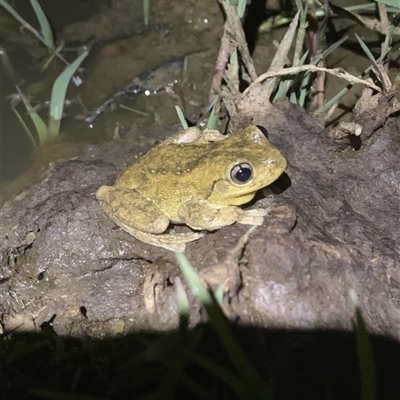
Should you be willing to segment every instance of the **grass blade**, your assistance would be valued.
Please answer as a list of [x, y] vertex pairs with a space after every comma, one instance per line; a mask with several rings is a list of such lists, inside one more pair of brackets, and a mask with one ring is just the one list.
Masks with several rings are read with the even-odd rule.
[[[48, 138], [48, 130], [46, 125], [42, 118], [40, 116], [34, 109], [30, 103], [28, 99], [17, 86], [17, 90], [23, 101], [25, 107], [35, 127], [39, 140], [39, 145], [42, 145]], [[28, 136], [32, 136], [30, 135], [28, 134]]]
[[239, 377], [224, 366], [218, 364], [213, 360], [208, 358], [202, 354], [198, 352], [194, 352], [189, 355], [189, 359], [196, 364], [202, 369], [210, 372], [228, 387], [230, 387], [234, 393], [239, 397], [237, 398], [245, 400], [249, 398], [249, 394], [248, 390], [246, 386], [239, 378]]
[[195, 296], [199, 298], [201, 302], [205, 305], [209, 305], [213, 304], [213, 300], [211, 296], [199, 278], [195, 270], [191, 265], [185, 256], [181, 253], [176, 253], [176, 257], [182, 272], [186, 280], [189, 284]]
[[34, 146], [35, 147], [37, 147], [37, 145], [33, 136], [29, 128], [17, 110], [13, 107], [12, 109], [23, 128], [27, 134], [29, 138]]
[[237, 12], [240, 19], [241, 18], [245, 15], [244, 14], [246, 7], [247, 1], [245, 0], [238, 0], [237, 8]]
[[12, 8], [10, 4], [9, 4], [4, 0], [0, 0], [0, 5], [8, 11], [17, 21], [23, 25], [23, 27], [29, 31], [44, 44], [46, 45], [46, 43], [44, 39], [36, 29], [34, 28], [26, 21]]
[[62, 72], [56, 80], [53, 86], [50, 104], [50, 115], [49, 122], [48, 126], [49, 136], [55, 136], [59, 133], [60, 122], [63, 114], [63, 110], [66, 92], [68, 84], [71, 78], [79, 66], [86, 57], [88, 55], [88, 51], [85, 51], [71, 64]]
[[351, 290], [349, 294], [352, 303], [356, 313], [356, 321], [355, 328], [357, 352], [359, 364], [361, 384], [361, 396], [362, 400], [376, 400], [377, 396], [377, 382], [376, 371], [372, 348], [371, 341], [364, 322], [359, 305], [357, 295], [354, 290]]
[[181, 109], [178, 105], [175, 105], [175, 108], [178, 115], [180, 121], [183, 127], [183, 129], [188, 129], [188, 124]]
[[348, 39], [348, 36], [344, 36], [329, 47], [328, 49], [324, 50], [322, 54], [324, 58], [325, 58], [340, 46]]
[[[272, 101], [273, 102], [277, 101], [277, 100], [285, 95], [292, 86], [294, 81], [296, 83], [296, 79], [283, 78], [280, 82], [278, 88], [278, 89]], [[300, 66], [305, 64], [304, 63], [308, 55], [308, 49], [303, 55], [296, 65]], [[291, 100], [290, 101], [295, 104], [297, 104], [297, 98], [295, 98], [296, 94], [295, 92], [291, 92], [290, 95]]]
[[376, 372], [371, 343], [360, 309], [358, 307], [356, 310], [357, 321], [356, 332], [356, 337], [357, 349], [361, 382], [361, 388], [362, 392], [361, 397], [364, 400], [376, 400], [377, 396], [376, 385]]
[[191, 265], [183, 253], [176, 253], [176, 257], [182, 273], [196, 297], [198, 297], [205, 307], [209, 316], [211, 324], [214, 328], [219, 337], [221, 342], [225, 349], [228, 356], [234, 365], [238, 373], [244, 382], [248, 385], [248, 389], [250, 393], [250, 398], [260, 398], [266, 399], [265, 394], [267, 385], [241, 348], [239, 344], [236, 340], [232, 332], [227, 319], [199, 278], [195, 270]]
[[179, 317], [179, 326], [180, 330], [184, 330], [188, 327], [189, 319], [189, 304], [185, 290], [180, 279], [176, 278], [175, 281], [177, 300], [178, 309]]
[[[297, 29], [300, 13], [300, 11], [298, 11], [292, 21], [282, 41], [281, 42], [268, 70], [268, 72], [281, 70], [284, 66], [286, 58], [290, 50]], [[265, 85], [265, 94], [268, 99], [270, 98], [272, 93], [275, 86], [276, 78], [272, 78]]]
[[373, 65], [377, 68], [378, 68], [377, 62], [371, 51], [370, 51], [368, 47], [360, 37], [359, 37], [356, 32], [355, 35], [358, 41], [364, 52], [367, 56]]
[[148, 26], [149, 21], [150, 5], [150, 0], [143, 0], [143, 10], [144, 22], [145, 26]]
[[[315, 113], [322, 113], [328, 110], [348, 92], [355, 84], [360, 82], [349, 82], [344, 88], [340, 90], [337, 94], [321, 107], [317, 110], [316, 109]], [[369, 66], [359, 75], [356, 77], [361, 79], [365, 77], [367, 73], [371, 70], [372, 66]]]
[[239, 66], [238, 53], [236, 48], [232, 53], [230, 57], [230, 62], [229, 62], [231, 69], [231, 74], [235, 76], [238, 74], [239, 70]]
[[43, 38], [47, 47], [52, 50], [54, 51], [54, 39], [52, 30], [50, 26], [50, 24], [42, 8], [37, 0], [30, 0], [31, 5], [35, 12], [35, 13], [40, 25]]
[[400, 10], [400, 7], [399, 0], [373, 0], [376, 2], [382, 3], [388, 6], [391, 6], [397, 8], [397, 10]]
[[[17, 13], [10, 5], [7, 1], [3, 0], [0, 0], [0, 5], [10, 13], [24, 28], [30, 32], [42, 43], [47, 47], [47, 45], [48, 46], [48, 45], [45, 38], [34, 28]], [[55, 54], [64, 64], [69, 65], [69, 63], [65, 59], [58, 51], [54, 50], [54, 44], [52, 48], [48, 48], [51, 50], [53, 54]], [[79, 77], [74, 77], [74, 81], [79, 81]], [[76, 84], [77, 87], [80, 84]]]
[[217, 97], [213, 100], [214, 105], [213, 105], [211, 113], [207, 122], [207, 129], [213, 130], [215, 127], [218, 115], [217, 114], [217, 103], [219, 99], [219, 96], [215, 96]]

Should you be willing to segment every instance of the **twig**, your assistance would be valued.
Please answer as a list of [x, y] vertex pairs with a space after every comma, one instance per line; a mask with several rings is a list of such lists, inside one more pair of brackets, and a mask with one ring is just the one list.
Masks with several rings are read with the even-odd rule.
[[365, 85], [375, 90], [379, 93], [383, 91], [376, 85], [369, 81], [358, 78], [348, 73], [341, 68], [336, 68], [332, 69], [320, 67], [312, 65], [302, 65], [304, 66], [286, 68], [279, 71], [273, 71], [262, 74], [243, 92], [243, 96], [247, 94], [253, 85], [255, 85], [267, 79], [273, 78], [279, 76], [295, 74], [306, 71], [315, 72], [326, 72], [330, 74], [346, 80], [353, 83], [360, 83]]

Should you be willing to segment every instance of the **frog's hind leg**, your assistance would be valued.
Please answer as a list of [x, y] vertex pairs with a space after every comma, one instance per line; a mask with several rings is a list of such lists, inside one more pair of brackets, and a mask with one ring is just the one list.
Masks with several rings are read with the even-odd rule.
[[96, 195], [102, 207], [111, 220], [131, 235], [144, 242], [152, 245], [165, 248], [169, 250], [180, 252], [184, 251], [185, 247], [185, 243], [191, 242], [205, 235], [201, 232], [163, 234], [168, 229], [169, 219], [159, 210], [157, 206], [134, 190], [109, 186], [103, 186], [97, 191]]
[[142, 196], [134, 190], [112, 186], [102, 186], [97, 191], [96, 196], [100, 204], [110, 219], [120, 226], [125, 226], [125, 230], [129, 232], [130, 227], [143, 231], [156, 234], [165, 232], [169, 224], [169, 220], [154, 203]]

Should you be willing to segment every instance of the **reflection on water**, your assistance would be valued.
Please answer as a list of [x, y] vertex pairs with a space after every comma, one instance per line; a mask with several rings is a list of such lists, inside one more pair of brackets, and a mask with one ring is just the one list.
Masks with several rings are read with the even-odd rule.
[[[41, 5], [49, 17], [58, 39], [63, 38], [67, 42], [65, 55], [71, 62], [78, 55], [70, 51], [73, 46], [92, 44], [92, 48], [79, 74], [84, 80], [83, 85], [77, 88], [70, 84], [67, 94], [68, 105], [61, 126], [62, 138], [57, 142], [60, 152], [49, 146], [39, 151], [33, 151], [30, 141], [13, 114], [5, 97], [16, 92], [9, 78], [2, 75], [1, 165], [1, 183], [11, 183], [14, 195], [40, 178], [40, 173], [47, 170], [52, 162], [79, 154], [84, 143], [111, 140], [116, 130], [122, 137], [134, 123], [139, 127], [155, 124], [167, 124], [178, 121], [173, 102], [162, 87], [171, 82], [171, 71], [164, 67], [154, 75], [147, 75], [156, 68], [178, 60], [180, 75], [185, 76], [174, 88], [178, 96], [185, 104], [185, 116], [195, 122], [206, 104], [223, 25], [223, 16], [217, 2], [213, 0], [185, 4], [166, 0], [151, 3], [150, 22], [148, 28], [143, 25], [142, 0], [121, 0], [115, 2], [92, 0], [57, 0], [42, 0]], [[14, 30], [3, 35], [4, 24], [0, 23], [0, 33], [5, 39], [3, 45], [12, 56], [15, 49], [22, 48], [28, 53], [32, 61], [27, 58], [17, 61], [11, 57], [21, 79], [20, 87], [23, 93], [34, 96], [33, 105], [41, 104], [40, 115], [47, 121], [48, 110], [46, 103], [50, 98], [52, 84], [64, 67], [57, 59], [41, 74], [40, 69], [48, 58], [46, 50], [27, 31], [20, 32], [19, 25], [14, 22]], [[92, 128], [84, 121], [91, 112], [117, 93], [135, 82], [144, 73], [147, 80], [154, 83], [157, 94], [129, 93], [121, 98], [97, 118]], [[17, 9], [25, 19], [37, 27], [29, 2], [16, 2]], [[30, 167], [22, 183], [15, 180], [18, 174]], [[2, 189], [3, 199], [11, 191]], [[17, 109], [27, 117], [21, 104]], [[70, 21], [79, 19], [86, 21], [74, 24]], [[155, 83], [161, 77], [161, 86]], [[31, 127], [31, 121], [26, 117], [26, 121]], [[68, 149], [63, 156], [62, 148]], [[75, 142], [75, 153], [71, 152]], [[96, 8], [89, 6], [95, 2]], [[151, 93], [155, 92], [149, 87]]]
[[[44, 61], [40, 55], [37, 59], [38, 50], [42, 52], [47, 56], [45, 49], [41, 48], [31, 34], [25, 30], [20, 29], [19, 24], [1, 7], [1, 13], [0, 34], [2, 39], [1, 43], [11, 61], [16, 77], [10, 76], [2, 65], [0, 69], [0, 110], [1, 114], [0, 127], [0, 186], [8, 183], [14, 179], [31, 165], [33, 158], [33, 145], [11, 109], [9, 97], [16, 93], [15, 84], [19, 85], [25, 93], [29, 85], [34, 93], [37, 83], [42, 86], [41, 82], [47, 73], [40, 75], [40, 68]], [[86, 19], [98, 11], [103, 2], [96, 0], [68, 0], [62, 1], [42, 0], [41, 5], [48, 17], [55, 32], [60, 32], [66, 24]], [[21, 16], [33, 26], [37, 27], [36, 18], [29, 2], [20, 2], [13, 2], [13, 6]], [[23, 107], [17, 107], [23, 117], [26, 117], [26, 112]], [[44, 101], [50, 97], [46, 94], [46, 98], [41, 98], [40, 93], [37, 100]], [[34, 130], [28, 118], [26, 122], [30, 128]], [[42, 117], [47, 118], [47, 110], [44, 110]], [[50, 93], [50, 87], [45, 92]], [[79, 14], [75, 11], [79, 9]]]
[[29, 164], [32, 149], [32, 145], [28, 137], [22, 128], [10, 106], [9, 96], [17, 91], [10, 77], [2, 67], [0, 70], [0, 96], [1, 102], [0, 109], [1, 113], [0, 130], [0, 185], [12, 179], [24, 170]]

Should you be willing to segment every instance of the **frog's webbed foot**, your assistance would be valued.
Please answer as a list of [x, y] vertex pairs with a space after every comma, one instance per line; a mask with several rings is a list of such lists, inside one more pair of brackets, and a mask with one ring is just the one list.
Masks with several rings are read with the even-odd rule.
[[201, 137], [197, 140], [197, 143], [204, 143], [215, 142], [219, 141], [224, 140], [230, 137], [229, 135], [225, 135], [221, 134], [218, 130], [210, 129], [205, 129], [202, 133]]
[[166, 144], [175, 143], [173, 144], [190, 143], [202, 143], [206, 144], [210, 142], [214, 142], [227, 139], [230, 135], [222, 135], [218, 130], [214, 130], [206, 129], [202, 132], [199, 127], [194, 126], [187, 129], [183, 130], [179, 132], [173, 136], [165, 140], [163, 143]]
[[175, 143], [173, 144], [190, 143], [195, 142], [200, 138], [202, 134], [201, 129], [196, 126], [194, 126], [187, 129], [181, 131], [167, 139], [162, 144], [166, 144]]
[[129, 231], [121, 224], [120, 226], [130, 234], [140, 240], [148, 244], [159, 247], [164, 248], [171, 251], [179, 252], [183, 252], [185, 249], [185, 244], [199, 239], [206, 234], [203, 232], [173, 233], [159, 234], [153, 234], [137, 230], [131, 227], [127, 227]]
[[167, 230], [169, 223], [169, 219], [152, 202], [143, 197], [134, 190], [116, 187], [102, 186], [97, 192], [97, 198], [108, 216], [119, 226], [131, 235], [146, 243], [173, 251], [183, 252], [185, 248], [185, 243], [194, 241], [204, 236], [203, 232], [173, 233], [163, 233]]
[[242, 212], [240, 213], [236, 222], [241, 224], [248, 225], [262, 225], [264, 220], [264, 217], [268, 214], [268, 210], [264, 209], [257, 209], [243, 210], [241, 209]]

